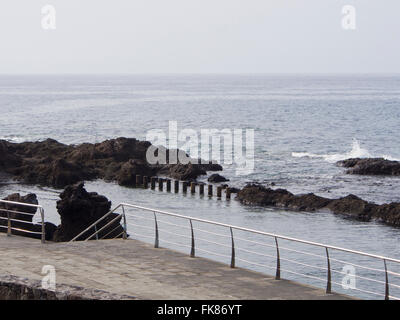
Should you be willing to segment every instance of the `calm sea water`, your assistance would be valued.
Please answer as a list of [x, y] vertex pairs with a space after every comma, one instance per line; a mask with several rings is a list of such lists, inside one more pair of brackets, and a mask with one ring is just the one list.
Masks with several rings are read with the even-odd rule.
[[[121, 136], [143, 139], [149, 129], [168, 129], [168, 120], [178, 121], [178, 129], [220, 129], [251, 128], [255, 130], [255, 172], [246, 176], [236, 176], [234, 166], [227, 166], [223, 174], [230, 179], [232, 185], [242, 186], [249, 181], [274, 183], [295, 193], [313, 192], [328, 197], [339, 197], [351, 193], [377, 203], [400, 201], [400, 178], [380, 177], [364, 177], [345, 175], [343, 169], [335, 166], [335, 161], [351, 157], [382, 156], [389, 159], [400, 159], [400, 76], [334, 76], [311, 76], [190, 75], [116, 76], [0, 76], [0, 138], [16, 142], [40, 140], [50, 137], [65, 143], [96, 142]], [[87, 183], [87, 189], [106, 195], [116, 204], [124, 201], [256, 229], [399, 258], [400, 252], [398, 245], [400, 230], [375, 223], [365, 223], [349, 220], [327, 213], [304, 213], [244, 207], [234, 201], [230, 202], [142, 190], [123, 188], [111, 183], [95, 181]], [[48, 220], [59, 223], [55, 207], [59, 191], [13, 183], [0, 186], [0, 197], [13, 192], [35, 192], [45, 207]], [[257, 263], [252, 265], [240, 260], [237, 264], [271, 274], [275, 271], [260, 266], [268, 263], [274, 267], [274, 259], [249, 253], [254, 250], [267, 255], [267, 249], [244, 241], [241, 247], [247, 251], [238, 252], [238, 257]], [[211, 257], [228, 263], [229, 248], [199, 241], [197, 245], [209, 251], [219, 251], [221, 255]], [[292, 264], [286, 260], [288, 269], [325, 277], [325, 271]], [[323, 268], [326, 262], [288, 252], [286, 256]], [[357, 291], [349, 292], [334, 284], [334, 290], [366, 297], [374, 297]], [[323, 287], [324, 283], [311, 278], [303, 278], [306, 282]], [[383, 291], [383, 283], [377, 282], [372, 285], [376, 291]], [[152, 236], [151, 230], [142, 228], [140, 234]], [[371, 283], [360, 283], [356, 287], [371, 288]], [[341, 284], [342, 274], [336, 273], [335, 281]], [[285, 278], [299, 279], [296, 275], [284, 273]], [[354, 263], [364, 262], [358, 258], [348, 257]], [[173, 226], [165, 225], [166, 231], [173, 231]], [[199, 255], [211, 256], [207, 253], [198, 251]], [[212, 239], [210, 235], [203, 234], [203, 238]], [[186, 239], [174, 239], [177, 244]], [[355, 270], [365, 276], [364, 270]], [[165, 233], [165, 239], [173, 235]], [[370, 266], [375, 262], [367, 261]]]

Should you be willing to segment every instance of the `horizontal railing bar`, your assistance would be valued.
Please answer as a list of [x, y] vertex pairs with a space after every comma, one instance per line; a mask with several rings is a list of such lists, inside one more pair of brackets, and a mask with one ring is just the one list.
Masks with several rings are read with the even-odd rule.
[[[330, 257], [331, 262], [332, 261], [339, 262], [343, 264], [346, 264], [372, 271], [383, 272], [384, 274], [385, 270], [383, 269], [378, 269], [364, 266], [356, 264], [346, 261]], [[326, 256], [324, 256], [299, 250], [297, 250], [285, 247], [280, 247], [280, 249], [281, 249], [297, 253], [302, 253], [300, 254], [308, 255], [321, 258], [326, 260]], [[400, 274], [392, 271], [388, 270], [388, 274], [391, 274], [396, 276], [400, 276]], [[262, 243], [255, 242], [257, 243], [262, 245]], [[270, 246], [273, 247], [275, 246]]]
[[27, 221], [16, 219], [11, 219], [13, 218], [8, 219], [7, 217], [0, 217], [0, 219], [5, 220], [7, 220], [8, 222], [8, 220], [16, 222], [19, 222], [27, 224], [34, 225], [34, 223], [29, 221]]
[[[351, 265], [357, 267], [372, 271], [381, 272], [385, 273], [386, 271], [383, 269], [379, 269], [375, 268], [367, 267], [360, 265], [338, 259], [334, 258], [330, 258], [331, 261], [334, 261], [339, 262], [345, 264]], [[392, 272], [394, 271], [387, 270], [387, 273], [396, 276], [400, 276], [400, 273]]]
[[153, 239], [154, 237], [153, 236], [149, 236], [136, 233], [135, 232], [133, 236], [143, 237], [146, 238]]
[[168, 222], [165, 221], [160, 219], [157, 219], [157, 221], [161, 223], [170, 225], [175, 226], [181, 228], [188, 229], [186, 230], [191, 230], [191, 228], [190, 227], [181, 225], [175, 224]]
[[[208, 231], [202, 230], [204, 229], [193, 228], [193, 230], [194, 230], [205, 233], [215, 235], [217, 236], [226, 238], [231, 239], [231, 236], [225, 235], [220, 234]], [[236, 237], [235, 238], [236, 240]]]
[[[176, 224], [169, 222], [163, 220], [157, 219], [157, 221], [162, 223], [174, 226], [181, 228], [185, 228], [186, 229], [191, 230], [190, 227]], [[126, 212], [126, 216], [131, 217], [137, 218], [154, 222], [154, 218], [148, 218], [140, 216], [127, 213]]]
[[[351, 275], [355, 277], [355, 278], [359, 278], [361, 279], [370, 281], [379, 283], [384, 284], [387, 282], [383, 281], [377, 280], [362, 276], [360, 276], [356, 274], [353, 274], [355, 275]], [[396, 284], [390, 283], [389, 284], [389, 285], [397, 288], [400, 288], [400, 286]], [[336, 272], [338, 272], [337, 270]], [[343, 274], [345, 274], [344, 272]]]
[[162, 239], [160, 239], [160, 243], [163, 242], [171, 244], [178, 246], [182, 246], [185, 247], [190, 248], [192, 247], [187, 245], [181, 244], [179, 244], [172, 242]]
[[356, 287], [352, 287], [348, 289], [351, 290], [355, 290], [361, 292], [370, 294], [382, 297], [386, 296], [383, 294], [378, 293], [363, 289], [360, 289]]
[[239, 240], [248, 242], [261, 245], [263, 246], [270, 247], [274, 249], [276, 248], [276, 245], [271, 245], [266, 243], [262, 243], [257, 241], [250, 240], [235, 236], [235, 240]]
[[119, 208], [123, 205], [121, 204], [118, 205], [118, 206], [111, 210], [95, 222], [80, 233], [72, 239], [69, 241], [71, 242], [75, 241], [77, 239], [88, 231], [95, 226], [100, 222], [105, 219], [105, 218], [113, 213]]
[[204, 238], [196, 237], [196, 240], [198, 240], [214, 244], [220, 246], [228, 248], [229, 248], [233, 247], [231, 245], [227, 245], [219, 243], [205, 239]]
[[236, 257], [236, 260], [251, 264], [256, 265], [260, 267], [267, 268], [275, 270], [276, 268], [276, 266], [271, 266], [257, 263], [253, 262], [240, 258]]
[[[296, 261], [289, 259], [280, 257], [280, 260], [286, 261], [292, 263], [304, 266], [321, 270], [326, 270], [326, 267], [322, 267], [310, 265], [305, 263]], [[266, 257], [276, 259], [276, 256], [269, 255], [265, 254], [259, 253], [245, 249], [236, 247], [236, 249], [257, 255]], [[333, 272], [346, 275], [346, 273], [332, 269]]]
[[33, 213], [22, 212], [13, 210], [5, 209], [0, 208], [0, 211], [8, 213], [12, 213], [25, 215], [34, 216], [36, 213], [31, 214]]
[[[289, 259], [280, 257], [280, 260], [286, 261], [292, 263], [293, 263], [304, 266], [321, 270], [326, 270], [326, 267], [323, 267], [315, 266], [296, 261]], [[237, 247], [236, 248], [236, 249], [257, 255], [266, 257], [276, 259], [276, 256], [269, 255], [255, 252], [253, 251]], [[345, 275], [347, 275], [344, 273], [339, 271], [331, 270], [337, 273], [341, 273]]]
[[[254, 254], [260, 256], [262, 256], [270, 258], [276, 259], [276, 256], [260, 253], [256, 252], [246, 249], [235, 246], [235, 249], [238, 250], [243, 251]], [[283, 260], [282, 258], [279, 259]]]
[[191, 239], [191, 237], [186, 235], [184, 235], [177, 233], [170, 232], [159, 228], [159, 232], [160, 234], [163, 233], [171, 234], [172, 235], [182, 237], [187, 239]]
[[400, 260], [383, 256], [372, 254], [367, 253], [355, 250], [348, 249], [305, 240], [280, 235], [256, 230], [237, 226], [216, 222], [178, 214], [168, 212], [160, 210], [157, 210], [135, 205], [124, 203], [119, 204], [127, 207], [139, 209], [151, 212], [155, 212], [171, 216], [182, 218], [188, 220], [196, 221], [220, 226], [253, 233], [285, 240], [296, 242], [319, 247], [350, 253], [369, 257], [393, 262], [400, 263]]
[[100, 238], [101, 239], [103, 239], [116, 230], [121, 226], [119, 225], [117, 226], [111, 231], [107, 233], [107, 234]]
[[[115, 211], [120, 207], [132, 208], [147, 211], [153, 213], [157, 213], [169, 216], [213, 225], [270, 237], [323, 248], [354, 254], [371, 258], [389, 261], [389, 262], [400, 263], [400, 260], [383, 256], [329, 245], [275, 234], [227, 224], [168, 212], [125, 203], [121, 203], [114, 209], [105, 216], [103, 218]], [[326, 279], [285, 269], [280, 271], [325, 282]], [[281, 260], [311, 268], [315, 268], [321, 270], [327, 270], [325, 268], [285, 258], [281, 258]], [[362, 266], [338, 259], [331, 258], [332, 261], [348, 264], [360, 267], [364, 269], [381, 272], [385, 272], [385, 270], [366, 267]], [[325, 256], [284, 247], [280, 247], [280, 249], [312, 256], [320, 258], [325, 258]], [[238, 250], [244, 251], [249, 253], [274, 259], [277, 258], [272, 255], [264, 254], [241, 248], [235, 248]], [[238, 237], [235, 237], [235, 239], [274, 248], [276, 246]], [[354, 275], [356, 278], [383, 284], [387, 283], [386, 282], [359, 275]], [[238, 257], [237, 260], [261, 267], [275, 269], [276, 267], [272, 267], [249, 261]], [[213, 252], [200, 248], [196, 248], [196, 250], [225, 258], [230, 258], [230, 256]], [[208, 231], [197, 228], [193, 228], [193, 230], [223, 237], [229, 238], [229, 236]], [[158, 219], [158, 222], [177, 227], [189, 229], [189, 227]], [[191, 237], [184, 235], [164, 230], [160, 230], [160, 232], [188, 239]], [[220, 246], [230, 247], [232, 246], [225, 245], [206, 239], [196, 237], [197, 240], [206, 242]], [[362, 289], [354, 288], [350, 288], [358, 291], [379, 296], [385, 295]], [[166, 240], [161, 241], [180, 247], [192, 248], [190, 246], [173, 242]], [[129, 222], [127, 224], [134, 226], [154, 230], [150, 227]], [[136, 215], [126, 214], [137, 218], [152, 221], [154, 220]], [[135, 233], [136, 236], [152, 239], [153, 237], [137, 234]], [[340, 274], [347, 274], [336, 269], [330, 271]], [[399, 274], [388, 270], [388, 274], [400, 275]], [[395, 284], [388, 284], [393, 287], [400, 288], [400, 286]], [[100, 222], [103, 219], [99, 219], [94, 225]], [[339, 285], [339, 283], [331, 282], [332, 284]], [[396, 299], [393, 295], [389, 297]]]
[[[13, 227], [9, 228], [12, 230], [28, 233], [33, 234], [42, 234], [42, 232], [38, 232], [26, 230], [18, 228]], [[9, 227], [5, 226], [0, 225], [1, 228], [5, 228], [8, 229], [8, 228]]]
[[[304, 266], [314, 268], [321, 270], [326, 270], [326, 268], [319, 267], [310, 265], [285, 258], [280, 259], [286, 261], [293, 263]], [[306, 254], [326, 259], [325, 256], [310, 253], [292, 249], [283, 247], [280, 249], [288, 250], [299, 253]], [[272, 258], [276, 258], [271, 255], [262, 254], [241, 248], [236, 249], [244, 251], [251, 253], [261, 256]], [[274, 248], [275, 246], [246, 239], [235, 237], [235, 239], [246, 241], [263, 245]], [[383, 281], [377, 280], [366, 277], [355, 275], [356, 278], [367, 280], [379, 283], [386, 283]], [[193, 229], [195, 230], [206, 233], [229, 238], [231, 237], [195, 228]], [[203, 241], [214, 244], [223, 246], [225, 245], [208, 240], [196, 237], [197, 240]], [[186, 227], [179, 225], [175, 224], [158, 219], [158, 221], [164, 223], [175, 226], [182, 227]], [[361, 267], [372, 270], [384, 272], [384, 270], [375, 269], [366, 267], [360, 266]], [[332, 269], [333, 272], [340, 274], [346, 274], [344, 272]], [[348, 263], [348, 262], [335, 259], [330, 259], [343, 263]], [[400, 286], [391, 283], [390, 285], [394, 287], [400, 287]], [[177, 234], [169, 232], [162, 230], [163, 232], [175, 235]], [[189, 237], [181, 235], [177, 235], [187, 238]], [[228, 245], [224, 247], [229, 247]], [[185, 228], [190, 229], [188, 227]], [[153, 219], [146, 219], [149, 220]]]
[[[189, 236], [175, 233], [160, 229], [159, 230], [160, 232], [169, 234], [185, 238], [190, 239], [192, 238]], [[127, 222], [128, 225], [132, 225], [133, 226], [145, 228], [147, 229], [154, 230], [154, 228], [153, 227], [143, 226], [145, 225], [134, 224], [130, 222]], [[158, 223], [158, 220], [157, 221]]]
[[15, 205], [19, 205], [23, 206], [39, 208], [44, 208], [40, 205], [36, 205], [27, 203], [17, 202], [5, 200], [0, 200], [0, 203], [10, 204]]
[[[282, 269], [279, 270], [286, 272], [294, 274], [301, 276], [310, 278], [325, 282], [326, 282], [326, 279], [321, 278], [304, 274], [299, 273], [285, 269], [280, 268]], [[237, 260], [262, 267], [264, 268], [265, 267], [273, 269], [277, 268], [274, 265], [274, 267], [257, 263], [246, 260], [241, 258], [237, 258]], [[333, 282], [331, 283], [335, 284], [340, 285], [339, 283]]]
[[[385, 273], [385, 270], [383, 269], [379, 269], [375, 268], [367, 267], [360, 265], [356, 264], [346, 261], [334, 258], [330, 258], [331, 261], [340, 262], [338, 263], [347, 264], [356, 267], [362, 268], [371, 271], [381, 272]], [[390, 271], [388, 270], [387, 272], [389, 273]]]
[[[281, 260], [293, 263], [304, 266], [321, 270], [326, 270], [326, 267], [315, 266], [304, 263], [281, 257]], [[270, 255], [264, 254], [241, 248], [236, 247], [237, 250], [243, 251], [257, 255], [275, 259], [277, 257]], [[204, 241], [210, 243], [220, 246], [230, 248], [231, 246], [226, 245], [205, 239], [197, 237], [196, 236], [196, 240], [200, 241]], [[383, 281], [373, 279], [357, 275], [354, 276], [357, 278], [367, 280], [379, 283], [385, 284], [385, 282]], [[178, 236], [189, 239], [191, 238], [188, 236], [179, 234], [160, 229], [160, 232], [168, 233], [169, 234]], [[153, 230], [153, 228], [141, 225], [129, 223], [127, 224], [133, 225], [138, 227], [142, 227]], [[332, 269], [332, 273], [333, 272], [340, 274], [346, 275], [346, 273], [339, 271], [335, 269]], [[400, 286], [391, 283], [392, 286], [400, 288]], [[319, 257], [325, 258], [325, 257], [317, 255]], [[154, 219], [146, 219], [152, 221]], [[210, 232], [204, 231], [208, 234]], [[200, 230], [194, 228], [194, 230]], [[160, 222], [159, 218], [157, 221]], [[174, 225], [176, 224], [168, 223]], [[180, 226], [179, 224], [175, 226]], [[214, 235], [219, 235], [218, 233]], [[293, 249], [288, 249], [291, 250]]]
[[110, 221], [105, 225], [98, 230], [96, 231], [90, 236], [84, 241], [86, 241], [90, 240], [92, 237], [98, 234], [103, 230], [122, 217], [119, 215], [118, 214], [115, 218]]
[[204, 249], [198, 248], [195, 249], [198, 251], [200, 251], [208, 253], [214, 255], [230, 259], [231, 258], [230, 256], [217, 253], [209, 251]]
[[151, 230], [154, 230], [154, 227], [151, 227], [138, 224], [135, 224], [131, 222], [127, 222], [127, 224], [132, 226], [139, 227]]
[[[280, 260], [286, 261], [292, 263], [304, 266], [321, 270], [326, 270], [326, 267], [322, 267], [310, 265], [305, 263], [296, 261], [289, 259], [280, 257]], [[237, 247], [235, 248], [238, 250], [243, 251], [257, 255], [266, 257], [276, 259], [276, 257], [271, 255], [264, 254], [241, 248]], [[385, 281], [382, 281], [369, 278], [358, 275], [354, 275], [354, 277], [383, 284], [385, 284]], [[347, 275], [347, 273], [335, 269], [331, 269], [331, 271], [336, 273], [338, 274]], [[400, 286], [392, 283], [389, 285], [400, 288]]]
[[117, 239], [118, 238], [122, 235], [123, 235], [125, 231], [122, 231], [120, 234], [113, 238], [113, 239]]
[[127, 217], [132, 217], [144, 220], [146, 220], [154, 222], [154, 218], [149, 218], [136, 215], [125, 213]]
[[[300, 276], [301, 276], [317, 280], [324, 282], [326, 282], [326, 279], [321, 278], [304, 274], [281, 268], [280, 270], [284, 272], [286, 272]], [[277, 267], [273, 267], [266, 265], [264, 265], [249, 261], [244, 259], [238, 258], [237, 259], [237, 260], [251, 264], [256, 265], [260, 267], [266, 267], [271, 269], [275, 269]], [[385, 295], [374, 292], [362, 289], [355, 288], [351, 288], [352, 290], [356, 290], [361, 292], [375, 295], [383, 297]], [[331, 283], [336, 285], [341, 286], [341, 284], [333, 281]]]

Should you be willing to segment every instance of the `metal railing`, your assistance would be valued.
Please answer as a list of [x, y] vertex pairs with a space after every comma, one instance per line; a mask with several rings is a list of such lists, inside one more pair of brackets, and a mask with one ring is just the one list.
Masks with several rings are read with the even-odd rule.
[[[111, 210], [103, 216], [70, 240], [70, 242], [76, 241], [82, 237], [92, 229], [94, 228], [95, 232], [89, 236], [81, 240], [86, 241], [93, 239], [96, 236], [96, 240], [103, 239], [117, 229], [115, 228], [100, 238], [98, 236], [101, 232], [111, 225], [117, 221], [122, 217], [123, 221], [123, 232], [112, 238], [116, 239], [123, 236], [123, 240], [127, 238], [127, 228], [125, 212], [123, 204], [119, 204], [118, 206]], [[114, 218], [99, 229], [97, 229], [97, 225], [111, 215], [115, 213], [119, 208], [122, 208], [123, 212], [122, 214], [119, 214]]]
[[[4, 209], [2, 206], [0, 209], [0, 213], [6, 213], [8, 216], [0, 216], [0, 221], [7, 221], [7, 225], [1, 225], [0, 223], [0, 228], [7, 229], [7, 235], [10, 236], [13, 234], [13, 231], [19, 232], [24, 234], [35, 235], [40, 236], [41, 242], [44, 243], [45, 241], [45, 232], [44, 211], [43, 207], [39, 205], [4, 200], [0, 200], [0, 204], [4, 204]], [[23, 225], [27, 227], [30, 226], [35, 226], [34, 222], [13, 218], [12, 216], [16, 215], [20, 215], [33, 217], [36, 213], [37, 210], [39, 210], [40, 216], [41, 231], [35, 231], [26, 229], [20, 225]], [[18, 207], [34, 208], [36, 209], [35, 213], [23, 212], [24, 211], [11, 210], [17, 206]], [[13, 226], [13, 222], [19, 225], [20, 227]]]
[[[154, 236], [134, 232], [133, 236], [149, 239], [153, 239], [155, 248], [159, 248], [161, 239], [165, 244], [188, 248], [192, 257], [196, 257], [196, 251], [218, 256], [229, 260], [231, 268], [235, 268], [238, 262], [249, 264], [264, 270], [267, 269], [275, 271], [275, 279], [280, 280], [283, 272], [299, 277], [303, 277], [317, 281], [325, 282], [327, 294], [332, 293], [332, 285], [344, 285], [333, 280], [333, 274], [338, 274], [345, 277], [350, 275], [346, 272], [335, 269], [331, 264], [338, 263], [367, 271], [374, 276], [363, 276], [355, 274], [350, 276], [382, 287], [380, 292], [372, 291], [372, 289], [350, 288], [365, 294], [382, 297], [387, 300], [391, 299], [400, 300], [400, 298], [390, 294], [391, 288], [400, 289], [400, 283], [389, 282], [389, 276], [400, 280], [400, 272], [395, 272], [388, 269], [388, 263], [393, 263], [400, 268], [400, 260], [392, 258], [344, 248], [261, 231], [208, 220], [178, 214], [160, 210], [125, 203], [121, 203], [100, 219], [79, 234], [70, 241], [75, 241], [94, 227], [101, 221], [121, 208], [123, 212], [107, 224], [86, 238], [85, 241], [92, 239], [96, 236], [105, 228], [122, 216], [123, 222], [123, 238], [127, 239], [127, 226], [137, 227], [141, 230], [150, 230], [154, 231]], [[306, 256], [310, 259], [322, 258], [325, 262], [323, 267], [313, 262], [302, 262], [298, 260], [289, 259], [282, 256], [283, 251]], [[274, 266], [264, 264], [244, 259], [238, 252], [253, 256], [274, 259]], [[286, 247], [281, 245], [283, 241], [303, 245], [315, 249], [321, 249], [323, 254]], [[194, 222], [227, 229], [228, 233], [224, 234], [194, 227]], [[214, 248], [224, 248], [228, 253], [222, 254], [196, 247], [196, 242], [207, 242]], [[354, 263], [354, 256], [371, 259], [377, 263], [381, 263], [381, 267], [361, 265], [362, 262]], [[271, 244], [266, 242], [237, 236], [236, 232], [243, 232], [244, 234], [270, 238], [274, 242]], [[189, 240], [187, 244], [168, 241], [160, 237], [161, 230], [165, 234]], [[229, 241], [228, 244], [199, 237], [195, 237], [195, 232], [203, 233], [209, 236], [222, 237]], [[177, 227], [180, 231], [187, 229], [188, 235], [161, 229], [159, 224], [164, 224], [170, 227]], [[335, 252], [352, 255], [352, 261], [346, 261], [330, 256]], [[177, 224], [170, 221], [161, 220], [159, 216], [163, 216], [188, 221], [188, 225]], [[264, 248], [273, 248], [274, 254], [268, 254], [250, 249], [256, 246], [260, 246]], [[150, 213], [153, 217], [141, 217], [126, 210], [134, 209], [143, 213]], [[134, 223], [126, 217], [148, 221], [151, 225]], [[302, 267], [307, 267], [313, 269], [315, 274], [298, 271]], [[297, 265], [297, 269], [282, 268], [284, 263]], [[248, 243], [248, 248], [239, 247], [236, 243]], [[319, 275], [325, 273], [324, 278]]]

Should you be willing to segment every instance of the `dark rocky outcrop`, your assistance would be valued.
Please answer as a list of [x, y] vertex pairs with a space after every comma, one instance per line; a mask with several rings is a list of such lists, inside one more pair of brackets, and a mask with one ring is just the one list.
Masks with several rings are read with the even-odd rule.
[[[197, 160], [187, 164], [149, 164], [146, 159], [147, 149], [152, 146], [150, 142], [142, 141], [132, 138], [117, 138], [94, 144], [86, 143], [78, 145], [66, 145], [51, 139], [39, 142], [11, 143], [0, 139], [0, 171], [4, 172], [25, 183], [45, 185], [58, 188], [62, 188], [80, 181], [96, 179], [103, 179], [107, 181], [116, 181], [123, 186], [135, 186], [135, 174], [150, 176], [162, 174], [181, 180], [195, 180], [201, 175], [205, 175], [207, 171], [218, 171], [223, 169], [219, 164], [208, 163], [204, 164]], [[169, 155], [169, 150], [164, 148], [163, 151]]]
[[[0, 203], [0, 232], [7, 232], [8, 220], [8, 213], [10, 217], [11, 231], [12, 235], [19, 235], [39, 239], [41, 238], [41, 234], [30, 233], [17, 230], [18, 229], [26, 230], [27, 231], [40, 233], [42, 232], [42, 228], [41, 224], [33, 224], [33, 216], [37, 213], [37, 208], [33, 207], [15, 204], [10, 204]], [[10, 195], [3, 199], [7, 201], [37, 205], [38, 201], [35, 194], [29, 194], [25, 196], [21, 196], [18, 192]], [[54, 224], [47, 222], [45, 224], [45, 237], [47, 241], [51, 239], [56, 228]], [[5, 210], [9, 210], [11, 212], [3, 211]]]
[[[68, 186], [60, 195], [61, 200], [57, 201], [57, 209], [61, 219], [61, 224], [54, 233], [53, 240], [58, 242], [65, 241], [69, 241], [109, 212], [111, 208], [111, 202], [105, 197], [94, 192], [87, 192], [84, 188], [84, 182]], [[99, 238], [109, 239], [108, 238], [122, 237], [123, 228], [120, 224], [121, 217], [120, 217], [103, 229], [98, 235]], [[78, 240], [82, 240], [88, 237], [105, 226], [118, 216], [116, 213], [112, 213], [100, 222], [94, 227], [81, 236]]]
[[0, 300], [132, 300], [136, 299], [135, 297], [126, 295], [121, 295], [97, 289], [90, 289], [81, 287], [62, 284], [58, 283], [55, 290], [45, 289], [41, 281], [18, 277], [11, 275], [0, 275]]
[[252, 205], [274, 207], [303, 211], [313, 212], [319, 210], [329, 210], [336, 214], [341, 214], [358, 220], [367, 221], [376, 220], [394, 226], [400, 226], [400, 203], [394, 203], [379, 205], [365, 201], [354, 195], [349, 195], [345, 197], [337, 199], [330, 199], [318, 196], [312, 193], [301, 195], [295, 195], [284, 189], [271, 189], [258, 184], [248, 184], [243, 189], [238, 192], [236, 199], [242, 203], [248, 205]]
[[[61, 223], [58, 227], [51, 223], [45, 221], [45, 239], [50, 241], [63, 242], [69, 241], [86, 229], [105, 215], [110, 212], [111, 206], [111, 202], [105, 197], [94, 192], [87, 192], [84, 188], [84, 183], [80, 182], [73, 185], [69, 185], [60, 195], [61, 200], [57, 201], [57, 209], [61, 219]], [[41, 239], [42, 224], [32, 224], [34, 214], [36, 214], [37, 208], [18, 204], [10, 204], [0, 203], [0, 232], [7, 232], [7, 225], [8, 225], [6, 209], [10, 211], [11, 225], [12, 228], [17, 228], [29, 231], [37, 232], [39, 234], [33, 234], [17, 230], [12, 230], [12, 234], [22, 236]], [[123, 228], [120, 223], [122, 218], [115, 213], [111, 213], [95, 226], [82, 235], [78, 240], [83, 240], [90, 236], [98, 230], [104, 227], [98, 234], [98, 238], [108, 239], [122, 237]], [[25, 196], [18, 194], [12, 194], [2, 200], [37, 205], [38, 201], [35, 194], [29, 194]]]
[[208, 182], [216, 183], [225, 182], [229, 181], [229, 179], [227, 179], [224, 177], [218, 174], [213, 174], [208, 178]]
[[120, 168], [116, 176], [118, 184], [124, 186], [134, 186], [136, 183], [136, 175], [146, 176], [150, 177], [157, 174], [157, 170], [147, 165], [144, 160], [139, 160], [131, 159], [124, 163]]
[[176, 165], [169, 165], [165, 166], [161, 171], [160, 169], [160, 173], [163, 174], [167, 175], [173, 178], [185, 181], [192, 181], [196, 180], [199, 176], [208, 174], [206, 172], [201, 165], [189, 164], [178, 164]]
[[338, 163], [336, 165], [347, 168], [349, 169], [345, 172], [349, 174], [370, 175], [387, 175], [396, 176], [400, 175], [400, 161], [394, 161], [388, 160], [381, 158], [352, 158], [336, 162]]

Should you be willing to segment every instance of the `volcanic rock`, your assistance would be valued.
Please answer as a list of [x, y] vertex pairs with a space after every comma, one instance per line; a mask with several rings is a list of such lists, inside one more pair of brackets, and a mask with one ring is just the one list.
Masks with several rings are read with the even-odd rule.
[[212, 174], [208, 179], [208, 181], [213, 183], [226, 182], [230, 180], [224, 177], [218, 174]]
[[349, 174], [370, 175], [389, 175], [396, 176], [400, 175], [400, 161], [394, 161], [388, 160], [381, 158], [352, 158], [346, 160], [338, 161], [336, 165], [348, 168], [350, 168], [345, 172]]
[[[109, 212], [111, 208], [111, 202], [105, 197], [94, 192], [87, 192], [84, 188], [84, 183], [82, 182], [68, 186], [60, 195], [61, 200], [57, 201], [57, 209], [61, 219], [61, 224], [54, 233], [53, 240], [58, 242], [63, 241], [69, 241]], [[82, 235], [78, 240], [83, 240], [90, 236], [108, 224], [111, 223], [98, 234], [98, 239], [102, 238], [106, 239], [118, 237], [122, 237], [123, 228], [120, 224], [121, 217], [117, 218], [118, 214], [112, 213], [102, 220], [102, 221]], [[110, 222], [116, 218], [115, 222]]]
[[258, 184], [248, 184], [243, 189], [238, 192], [236, 199], [242, 203], [248, 205], [252, 205], [273, 207], [312, 212], [320, 210], [329, 210], [335, 214], [339, 214], [359, 220], [366, 221], [376, 220], [394, 226], [400, 226], [400, 203], [394, 203], [379, 205], [366, 201], [354, 195], [350, 195], [337, 199], [330, 199], [318, 196], [312, 193], [303, 195], [295, 195], [284, 189], [278, 189], [274, 190]]
[[[203, 164], [199, 159], [188, 164], [151, 164], [146, 161], [147, 149], [152, 146], [150, 142], [142, 141], [132, 138], [117, 138], [94, 144], [86, 143], [78, 145], [66, 145], [51, 139], [38, 142], [11, 143], [0, 139], [0, 170], [12, 176], [17, 180], [32, 184], [37, 184], [59, 188], [85, 180], [102, 179], [109, 181], [117, 181], [120, 185], [129, 186], [135, 186], [135, 175], [150, 176], [162, 174], [181, 180], [196, 180], [200, 175], [205, 175], [207, 171], [218, 171], [223, 169], [219, 164], [211, 163]], [[169, 150], [164, 148], [164, 152], [169, 156]]]

